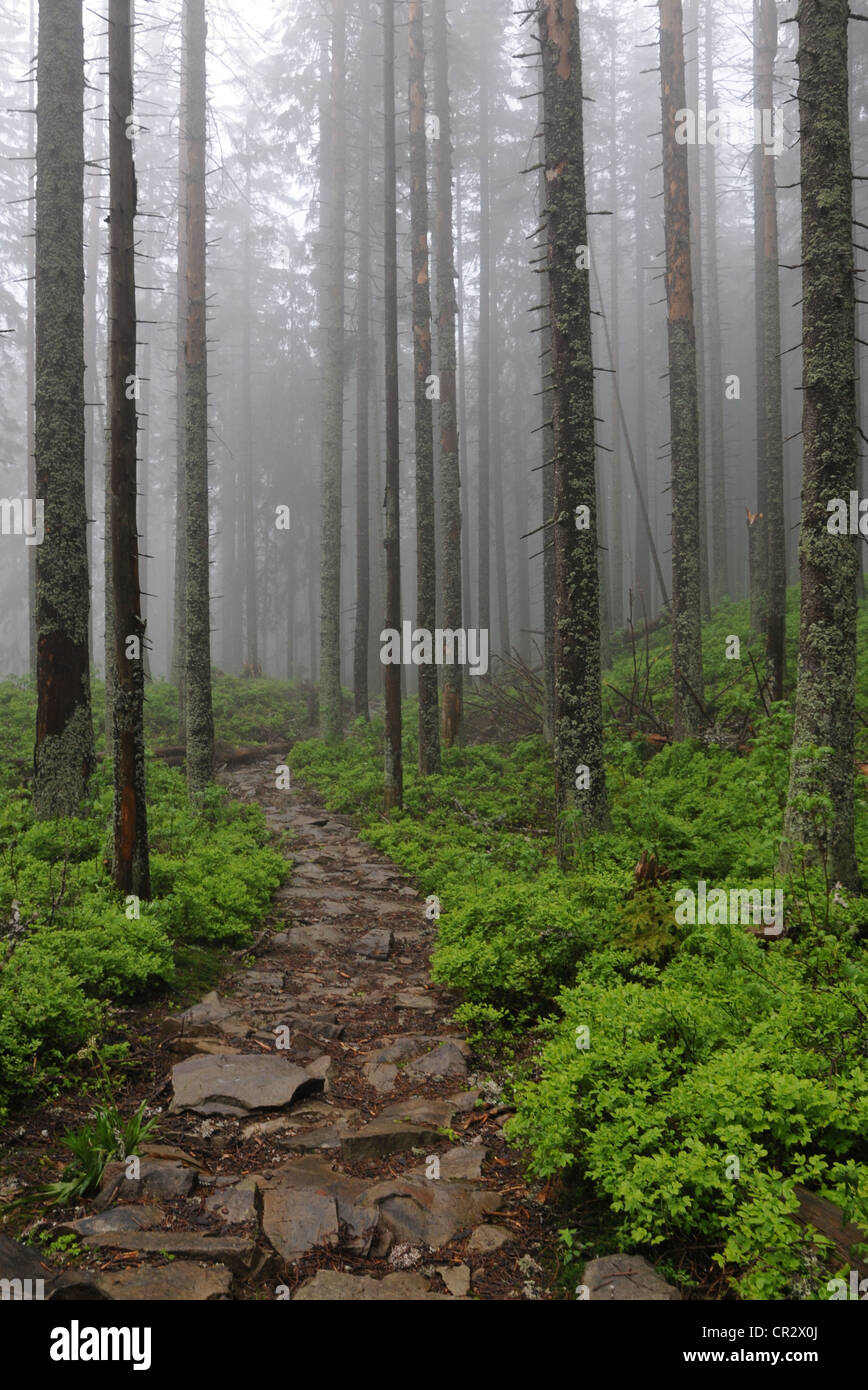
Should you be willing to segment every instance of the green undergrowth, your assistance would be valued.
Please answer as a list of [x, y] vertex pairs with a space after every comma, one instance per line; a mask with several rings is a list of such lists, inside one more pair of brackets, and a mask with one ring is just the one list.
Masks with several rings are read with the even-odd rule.
[[176, 962], [183, 979], [198, 971], [210, 948], [243, 945], [268, 909], [273, 892], [285, 876], [286, 863], [272, 848], [260, 808], [233, 802], [222, 788], [210, 788], [200, 812], [189, 809], [183, 775], [149, 756], [147, 772], [153, 901], [140, 903], [120, 897], [110, 879], [112, 793], [110, 764], [102, 763], [93, 781], [88, 814], [79, 820], [34, 822], [28, 789], [0, 789], [0, 1117], [11, 1100], [62, 1079], [68, 1058], [107, 1026], [115, 1004], [167, 989], [176, 978]]
[[[792, 714], [785, 702], [762, 714], [754, 688], [749, 734], [739, 746], [660, 745], [644, 732], [626, 736], [613, 721], [607, 733], [607, 772], [614, 829], [585, 842], [567, 874], [554, 863], [552, 759], [541, 738], [444, 751], [442, 774], [422, 781], [416, 775], [416, 706], [406, 704], [404, 811], [382, 816], [383, 730], [357, 722], [341, 746], [301, 743], [289, 755], [295, 777], [321, 790], [331, 810], [358, 816], [364, 838], [416, 876], [421, 892], [441, 900], [433, 975], [464, 995], [458, 1015], [484, 1057], [497, 1058], [518, 1109], [508, 1131], [538, 1178], [558, 1177], [606, 1206], [606, 1239], [651, 1258], [689, 1287], [723, 1268], [732, 1297], [822, 1299], [841, 1262], [821, 1236], [795, 1222], [799, 1184], [836, 1202], [848, 1220], [868, 1229], [868, 906], [826, 883], [821, 867], [776, 881], [774, 871], [786, 793]], [[702, 880], [711, 888], [783, 891], [785, 935], [772, 940], [749, 925], [677, 924], [675, 893]], [[745, 605], [730, 605], [704, 634], [708, 652], [720, 651], [720, 682], [727, 671], [723, 642]], [[862, 773], [856, 778], [857, 853], [868, 882], [868, 819]], [[634, 870], [644, 852], [657, 867], [639, 887]]]

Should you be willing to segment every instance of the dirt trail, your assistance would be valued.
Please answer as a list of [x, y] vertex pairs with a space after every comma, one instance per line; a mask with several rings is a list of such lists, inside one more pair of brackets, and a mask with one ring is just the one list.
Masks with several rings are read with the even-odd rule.
[[88, 1282], [91, 1297], [173, 1299], [492, 1299], [549, 1297], [538, 1258], [551, 1239], [550, 1216], [529, 1193], [501, 1132], [508, 1113], [491, 1086], [474, 1074], [470, 1048], [448, 1019], [456, 999], [430, 983], [428, 960], [436, 929], [422, 900], [400, 870], [359, 841], [349, 823], [324, 811], [307, 793], [277, 790], [274, 758], [223, 774], [235, 797], [260, 804], [273, 832], [287, 832], [293, 875], [275, 898], [272, 923], [258, 938], [249, 961], [186, 1013], [164, 1018], [161, 1043], [171, 1070], [161, 1095], [160, 1142], [147, 1148], [139, 1162], [110, 1164], [102, 1190], [82, 1217], [63, 1225], [99, 1258], [100, 1270], [64, 1276], [70, 1298]]

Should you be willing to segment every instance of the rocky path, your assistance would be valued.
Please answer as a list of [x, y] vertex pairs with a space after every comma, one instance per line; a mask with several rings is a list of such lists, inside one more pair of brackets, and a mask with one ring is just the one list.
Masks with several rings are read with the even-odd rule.
[[160, 1142], [145, 1147], [139, 1162], [110, 1164], [100, 1195], [59, 1231], [74, 1233], [99, 1263], [96, 1271], [62, 1276], [55, 1296], [125, 1299], [440, 1299], [545, 1297], [537, 1254], [545, 1240], [543, 1211], [527, 1190], [500, 1133], [508, 1112], [485, 1081], [473, 1074], [470, 1048], [448, 1020], [456, 1000], [429, 982], [428, 960], [435, 929], [420, 898], [401, 872], [361, 843], [343, 818], [330, 816], [303, 794], [277, 790], [273, 759], [225, 775], [235, 797], [260, 803], [274, 832], [287, 832], [284, 851], [293, 863], [293, 875], [275, 899], [273, 919], [241, 966], [214, 992], [184, 1013], [164, 1019], [161, 1044], [168, 1066], [159, 1105]]

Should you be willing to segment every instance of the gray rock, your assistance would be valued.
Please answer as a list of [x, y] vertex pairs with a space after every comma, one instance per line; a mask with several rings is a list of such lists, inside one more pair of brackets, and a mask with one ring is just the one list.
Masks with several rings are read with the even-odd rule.
[[429, 1147], [440, 1142], [442, 1138], [434, 1128], [401, 1120], [397, 1117], [381, 1117], [375, 1119], [361, 1129], [345, 1135], [341, 1143], [341, 1159], [349, 1163], [401, 1153], [415, 1147]]
[[174, 1067], [172, 1076], [174, 1095], [169, 1111], [192, 1110], [205, 1116], [214, 1114], [242, 1116], [256, 1109], [282, 1109], [303, 1096], [323, 1092], [322, 1078], [313, 1077], [281, 1056], [234, 1056], [216, 1055], [207, 1057], [193, 1058]]
[[450, 1294], [456, 1297], [463, 1298], [469, 1294], [471, 1281], [471, 1271], [464, 1263], [451, 1266], [436, 1266], [436, 1270], [440, 1275]]
[[140, 1157], [138, 1165], [139, 1177], [126, 1177], [128, 1160], [113, 1161], [105, 1166], [100, 1192], [94, 1203], [94, 1211], [103, 1212], [117, 1200], [134, 1201], [142, 1196], [165, 1200], [188, 1196], [196, 1179], [196, 1171], [183, 1163], [160, 1159]]
[[302, 1201], [308, 1198], [327, 1197], [335, 1203], [340, 1224], [344, 1228], [341, 1239], [342, 1248], [364, 1255], [369, 1253], [379, 1216], [377, 1205], [366, 1201], [363, 1195], [369, 1182], [332, 1170], [328, 1161], [311, 1156], [295, 1162], [280, 1170], [272, 1181], [264, 1185], [263, 1191], [295, 1191]]
[[386, 928], [377, 928], [368, 932], [352, 945], [352, 950], [357, 954], [377, 960], [386, 960], [390, 956], [392, 945], [392, 932]]
[[287, 1262], [298, 1259], [316, 1246], [324, 1244], [332, 1248], [337, 1246], [339, 1238], [338, 1209], [334, 1198], [308, 1187], [299, 1189], [283, 1187], [266, 1189], [263, 1194], [262, 1230], [278, 1254]]
[[284, 971], [276, 970], [250, 969], [241, 973], [238, 980], [240, 987], [255, 990], [282, 991], [284, 984]]
[[232, 1284], [232, 1274], [223, 1266], [204, 1268], [192, 1262], [177, 1261], [166, 1266], [146, 1265], [97, 1276], [97, 1284], [108, 1298], [120, 1301], [206, 1301], [227, 1298]]
[[479, 1254], [486, 1254], [498, 1250], [515, 1239], [513, 1233], [506, 1228], [495, 1225], [481, 1225], [474, 1231], [467, 1244], [467, 1251]]
[[126, 1232], [152, 1229], [162, 1224], [164, 1213], [160, 1208], [146, 1205], [122, 1206], [76, 1220], [67, 1221], [54, 1228], [58, 1233], [73, 1233], [83, 1236], [104, 1234], [108, 1232]]
[[367, 1084], [380, 1093], [385, 1092], [392, 1089], [398, 1074], [398, 1068], [394, 1065], [389, 1063], [369, 1062], [362, 1066], [362, 1074]]
[[467, 1065], [461, 1051], [455, 1043], [450, 1041], [443, 1044], [409, 1065], [408, 1072], [433, 1076], [443, 1076], [455, 1074], [463, 1076], [467, 1075]]
[[452, 1098], [410, 1096], [384, 1107], [380, 1112], [378, 1118], [396, 1118], [441, 1129], [449, 1127], [457, 1107]]
[[168, 1017], [161, 1025], [159, 1031], [160, 1036], [167, 1037], [182, 1033], [188, 1036], [202, 1035], [213, 1031], [215, 1026], [232, 1012], [231, 1007], [219, 999], [215, 990], [203, 997], [199, 1003], [176, 1015]]
[[429, 1281], [419, 1274], [407, 1273], [393, 1273], [380, 1280], [367, 1276], [356, 1276], [335, 1271], [319, 1271], [313, 1278], [305, 1281], [296, 1292], [293, 1301], [449, 1301], [450, 1295], [431, 1293]]
[[499, 1193], [457, 1182], [442, 1183], [417, 1180], [390, 1180], [367, 1189], [364, 1194], [364, 1201], [379, 1204], [381, 1223], [396, 1241], [439, 1249], [453, 1239], [462, 1231], [478, 1224], [489, 1214], [502, 1207], [503, 1199]]
[[111, 1233], [85, 1237], [86, 1246], [102, 1249], [134, 1250], [143, 1254], [159, 1254], [163, 1252], [187, 1259], [219, 1262], [240, 1273], [247, 1272], [252, 1264], [255, 1251], [254, 1241], [240, 1237], [213, 1236], [181, 1231], [150, 1231], [138, 1233], [133, 1240], [128, 1233]]
[[254, 1223], [257, 1219], [257, 1182], [249, 1177], [232, 1186], [215, 1193], [205, 1201], [206, 1210], [216, 1213], [226, 1224]]
[[589, 1289], [589, 1301], [680, 1301], [683, 1297], [676, 1288], [665, 1281], [645, 1259], [639, 1256], [623, 1254], [615, 1254], [590, 1261], [585, 1267], [581, 1282]]
[[[439, 1156], [440, 1170], [440, 1180], [452, 1181], [459, 1180], [476, 1180], [480, 1178], [483, 1164], [488, 1152], [486, 1148], [475, 1146], [456, 1146]], [[412, 1176], [425, 1176], [426, 1165], [412, 1169]], [[428, 1179], [428, 1181], [435, 1181], [438, 1179]]]

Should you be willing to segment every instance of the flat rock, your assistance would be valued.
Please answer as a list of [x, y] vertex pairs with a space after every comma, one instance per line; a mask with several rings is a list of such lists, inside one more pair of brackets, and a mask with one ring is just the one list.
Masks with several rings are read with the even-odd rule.
[[112, 1273], [97, 1275], [97, 1284], [107, 1298], [120, 1301], [208, 1301], [228, 1297], [232, 1281], [232, 1273], [223, 1266], [204, 1268], [193, 1262], [177, 1261], [163, 1267], [145, 1265]]
[[300, 1189], [283, 1187], [266, 1189], [263, 1194], [262, 1230], [278, 1254], [287, 1262], [298, 1259], [316, 1246], [323, 1245], [335, 1248], [339, 1239], [339, 1226], [337, 1205], [334, 1198], [309, 1187]]
[[103, 1234], [113, 1232], [128, 1232], [152, 1229], [162, 1224], [164, 1213], [159, 1207], [147, 1205], [118, 1206], [117, 1207], [79, 1219], [65, 1222], [54, 1228], [58, 1233], [74, 1233], [82, 1236]]
[[255, 990], [282, 991], [284, 986], [284, 972], [280, 970], [249, 969], [243, 972], [238, 978], [238, 983], [241, 987]]
[[422, 1275], [410, 1273], [393, 1273], [380, 1280], [367, 1276], [356, 1276], [335, 1271], [319, 1271], [315, 1276], [301, 1284], [293, 1300], [314, 1301], [449, 1301], [450, 1295], [431, 1293], [429, 1281]]
[[310, 1074], [281, 1056], [219, 1055], [193, 1058], [174, 1066], [172, 1076], [174, 1095], [169, 1111], [191, 1110], [206, 1116], [211, 1114], [242, 1116], [259, 1109], [271, 1110], [284, 1108], [303, 1096], [323, 1092], [323, 1080]]
[[362, 1074], [367, 1084], [380, 1093], [391, 1090], [398, 1075], [398, 1069], [393, 1063], [369, 1062], [362, 1066]]
[[127, 1165], [130, 1160], [116, 1160], [106, 1165], [99, 1194], [94, 1202], [94, 1210], [99, 1213], [106, 1210], [119, 1198], [125, 1202], [147, 1197], [164, 1200], [188, 1196], [196, 1180], [196, 1170], [184, 1163], [154, 1158], [140, 1157], [138, 1163], [139, 1177], [127, 1177]]
[[585, 1267], [581, 1282], [589, 1289], [589, 1301], [680, 1301], [683, 1297], [678, 1290], [663, 1279], [643, 1257], [624, 1254], [615, 1254], [590, 1261]]
[[412, 1123], [395, 1116], [379, 1116], [361, 1129], [344, 1135], [341, 1142], [341, 1159], [350, 1163], [401, 1153], [415, 1147], [429, 1147], [442, 1141], [442, 1136], [430, 1125]]
[[232, 1008], [218, 997], [215, 990], [204, 996], [199, 1003], [176, 1015], [166, 1018], [160, 1026], [160, 1035], [166, 1037], [181, 1033], [190, 1036], [211, 1032], [218, 1023], [232, 1012]]
[[257, 1219], [257, 1182], [249, 1177], [232, 1186], [214, 1194], [205, 1201], [206, 1210], [215, 1213], [227, 1224], [254, 1223]]
[[[415, 1035], [409, 1034], [400, 1036], [378, 1048], [364, 1055], [364, 1062], [369, 1063], [379, 1062], [388, 1063], [393, 1063], [417, 1056], [425, 1050], [435, 1039], [425, 1035]], [[389, 984], [384, 979], [383, 984]]]
[[[457, 1107], [452, 1098], [411, 1096], [385, 1106], [379, 1113], [378, 1119], [391, 1119], [396, 1118], [415, 1123], [434, 1127], [438, 1129], [449, 1127]], [[443, 1138], [438, 1134], [438, 1141]]]
[[113, 1233], [85, 1237], [84, 1242], [87, 1246], [102, 1249], [117, 1249], [145, 1254], [173, 1254], [179, 1258], [219, 1262], [238, 1272], [246, 1272], [252, 1264], [255, 1248], [254, 1241], [240, 1237], [213, 1236], [181, 1231], [149, 1231], [135, 1234]]
[[456, 1297], [463, 1298], [470, 1293], [471, 1273], [469, 1267], [463, 1264], [448, 1266], [436, 1266], [436, 1270], [440, 1275], [450, 1294]]
[[454, 1042], [449, 1041], [429, 1052], [408, 1066], [408, 1072], [438, 1077], [454, 1074], [463, 1076], [467, 1075], [467, 1064], [461, 1050]]
[[386, 960], [390, 956], [392, 945], [392, 932], [386, 928], [377, 928], [368, 932], [352, 945], [352, 949], [356, 954], [378, 960]]
[[391, 1180], [368, 1189], [364, 1194], [365, 1201], [379, 1204], [381, 1224], [396, 1241], [414, 1246], [425, 1245], [434, 1250], [441, 1248], [463, 1231], [480, 1223], [484, 1217], [502, 1206], [503, 1198], [499, 1193], [457, 1182], [447, 1183]]
[[[342, 1248], [364, 1255], [369, 1253], [379, 1218], [379, 1212], [375, 1203], [368, 1202], [364, 1194], [370, 1182], [331, 1169], [329, 1161], [311, 1156], [290, 1164], [280, 1170], [273, 1180], [263, 1184], [263, 1192], [295, 1191], [301, 1202], [309, 1197], [328, 1198], [335, 1203], [339, 1222], [343, 1228], [340, 1239]], [[280, 1203], [276, 1198], [273, 1210], [280, 1210]]]
[[427, 992], [423, 990], [410, 989], [397, 992], [396, 1001], [399, 1007], [424, 1012], [434, 1012], [437, 1007], [437, 1001]]
[[[481, 1176], [482, 1167], [488, 1151], [485, 1147], [475, 1146], [456, 1146], [439, 1156], [440, 1172], [440, 1180], [454, 1181], [459, 1180], [478, 1180]], [[412, 1176], [425, 1176], [425, 1164], [412, 1170]]]
[[515, 1239], [513, 1233], [506, 1228], [495, 1225], [481, 1225], [474, 1231], [467, 1244], [467, 1251], [479, 1254], [491, 1253], [501, 1248]]
[[288, 943], [290, 948], [315, 949], [324, 946], [341, 944], [344, 939], [344, 933], [337, 927], [324, 923], [311, 923], [293, 927], [290, 933]]

